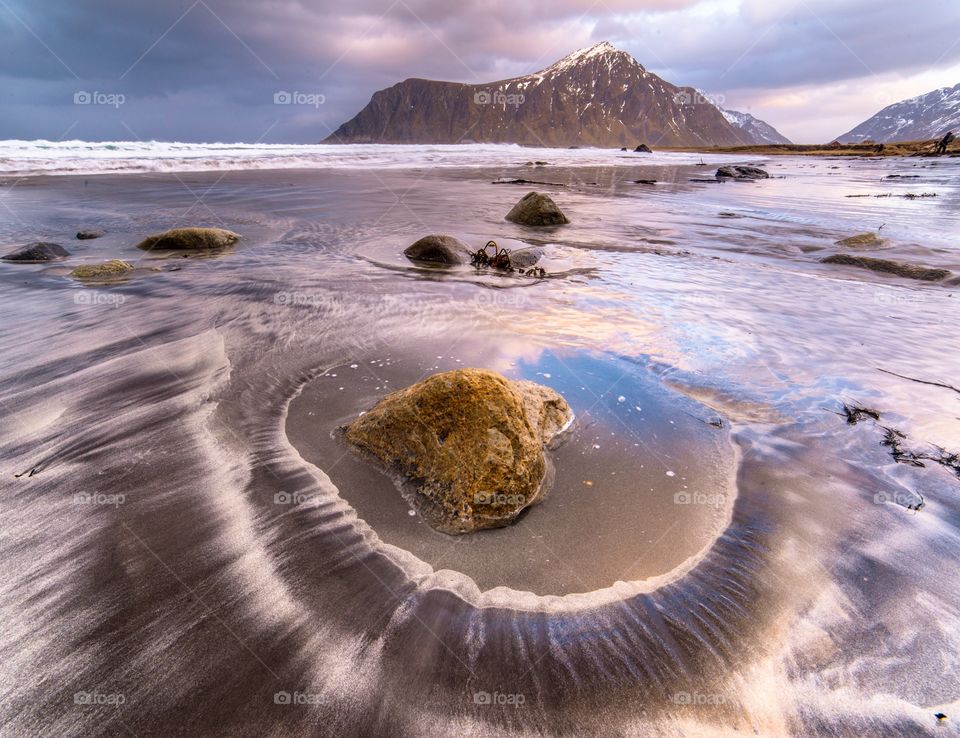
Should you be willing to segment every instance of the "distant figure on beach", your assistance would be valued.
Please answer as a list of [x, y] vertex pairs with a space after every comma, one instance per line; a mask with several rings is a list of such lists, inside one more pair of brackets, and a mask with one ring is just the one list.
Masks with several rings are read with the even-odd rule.
[[935, 152], [937, 155], [941, 155], [945, 154], [948, 146], [951, 143], [955, 140], [955, 136], [953, 132], [949, 130], [937, 144]]

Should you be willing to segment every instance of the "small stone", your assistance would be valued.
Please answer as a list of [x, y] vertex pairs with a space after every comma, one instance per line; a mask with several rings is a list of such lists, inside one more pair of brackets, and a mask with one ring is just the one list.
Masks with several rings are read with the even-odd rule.
[[80, 240], [86, 240], [95, 239], [103, 236], [104, 234], [103, 230], [89, 229], [85, 229], [77, 232], [76, 238]]

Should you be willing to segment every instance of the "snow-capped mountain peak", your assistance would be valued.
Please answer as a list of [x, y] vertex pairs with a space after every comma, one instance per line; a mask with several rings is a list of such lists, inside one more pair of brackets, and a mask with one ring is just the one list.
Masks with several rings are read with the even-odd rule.
[[771, 125], [747, 113], [723, 108], [720, 103], [721, 97], [713, 96], [700, 89], [697, 89], [698, 101], [714, 105], [731, 125], [744, 132], [745, 138], [744, 144], [789, 144], [792, 143]]
[[860, 142], [868, 139], [878, 142], [925, 140], [940, 138], [949, 130], [960, 131], [960, 84], [953, 87], [945, 87], [889, 105], [838, 139], [842, 142]]
[[592, 46], [575, 51], [551, 65], [537, 74], [537, 76], [552, 72], [559, 73], [596, 61], [607, 62], [607, 68], [611, 67], [617, 62], [629, 64], [645, 71], [641, 64], [634, 59], [629, 53], [618, 49], [608, 41], [603, 41]]

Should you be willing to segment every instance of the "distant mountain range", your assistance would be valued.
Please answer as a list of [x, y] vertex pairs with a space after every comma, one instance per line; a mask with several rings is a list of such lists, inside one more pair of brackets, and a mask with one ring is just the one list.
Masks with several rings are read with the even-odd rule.
[[631, 147], [644, 142], [650, 146], [728, 146], [786, 141], [773, 127], [747, 114], [724, 110], [693, 88], [674, 86], [648, 71], [629, 54], [606, 42], [572, 53], [538, 73], [480, 85], [411, 78], [375, 93], [366, 107], [327, 138], [326, 143], [514, 143], [537, 146], [566, 147], [572, 146]]
[[855, 143], [870, 140], [880, 143], [899, 141], [913, 141], [939, 138], [952, 129], [960, 137], [960, 84], [950, 88], [942, 88], [918, 97], [904, 100], [886, 107], [838, 139], [842, 143]]
[[719, 108], [724, 117], [734, 126], [742, 130], [749, 144], [790, 144], [791, 141], [778, 132], [773, 126], [747, 113]]

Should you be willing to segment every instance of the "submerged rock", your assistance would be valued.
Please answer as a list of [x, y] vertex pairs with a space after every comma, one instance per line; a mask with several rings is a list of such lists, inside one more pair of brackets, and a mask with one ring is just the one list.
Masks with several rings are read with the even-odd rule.
[[567, 224], [569, 220], [552, 199], [547, 195], [533, 191], [523, 197], [510, 211], [505, 218], [509, 221], [527, 226], [545, 226]]
[[822, 263], [846, 265], [869, 269], [875, 271], [888, 273], [907, 278], [925, 281], [940, 281], [951, 276], [951, 271], [944, 269], [927, 267], [895, 261], [842, 253], [820, 259]]
[[461, 264], [469, 261], [471, 252], [466, 244], [455, 237], [443, 234], [431, 234], [420, 239], [405, 249], [404, 253], [407, 258], [413, 261], [452, 265]]
[[58, 244], [47, 242], [35, 242], [2, 256], [2, 260], [25, 263], [35, 263], [55, 261], [65, 258], [70, 255], [68, 251]]
[[188, 227], [171, 229], [163, 233], [151, 236], [144, 240], [136, 246], [143, 250], [212, 250], [226, 248], [233, 245], [240, 239], [240, 235], [228, 230], [219, 228]]
[[436, 529], [453, 535], [508, 525], [527, 507], [540, 501], [545, 493], [544, 479], [548, 468], [544, 448], [574, 417], [565, 399], [552, 389], [526, 381], [512, 381], [494, 372], [480, 369], [462, 369], [434, 375], [408, 388], [390, 394], [343, 430], [347, 441], [376, 458], [401, 477], [406, 490], [414, 492], [414, 503], [426, 521]]
[[886, 243], [885, 239], [880, 238], [878, 234], [871, 232], [856, 235], [836, 241], [836, 245], [848, 248], [868, 248], [881, 246]]
[[115, 259], [110, 261], [94, 264], [87, 264], [78, 266], [71, 271], [69, 276], [78, 279], [83, 280], [106, 281], [123, 277], [134, 270], [134, 266], [126, 261]]
[[86, 240], [95, 239], [103, 236], [105, 231], [94, 229], [85, 229], [77, 232], [76, 238], [80, 240]]
[[736, 166], [725, 166], [718, 169], [715, 176], [718, 178], [726, 178], [750, 180], [769, 178], [769, 173], [764, 170], [757, 167], [738, 165]]

